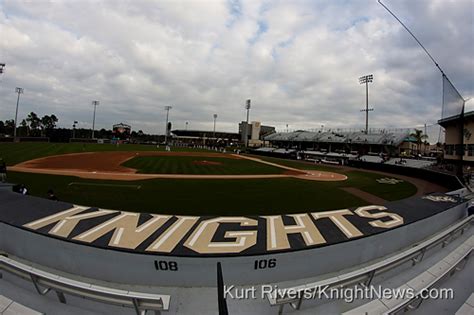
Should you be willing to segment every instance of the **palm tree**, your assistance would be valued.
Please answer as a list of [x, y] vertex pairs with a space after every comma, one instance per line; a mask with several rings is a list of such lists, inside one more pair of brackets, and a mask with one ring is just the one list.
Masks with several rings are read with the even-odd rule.
[[428, 138], [428, 137], [425, 133], [424, 135], [422, 130], [415, 129], [415, 132], [410, 134], [410, 137], [412, 137], [416, 140], [417, 146], [418, 155], [420, 152], [421, 144], [424, 142], [422, 141]]

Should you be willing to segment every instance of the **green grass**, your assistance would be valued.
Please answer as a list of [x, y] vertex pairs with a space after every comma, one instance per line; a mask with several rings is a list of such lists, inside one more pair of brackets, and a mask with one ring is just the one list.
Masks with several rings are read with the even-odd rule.
[[[257, 174], [280, 174], [284, 172], [284, 169], [249, 160], [215, 157], [170, 156], [144, 156], [131, 159], [122, 164], [123, 166], [135, 169], [140, 173], [155, 174], [190, 174], [213, 175], [234, 175]], [[218, 165], [207, 164], [203, 166], [202, 161], [214, 163], [218, 163]]]
[[249, 155], [251, 156], [266, 161], [286, 166], [291, 167], [298, 169], [309, 170], [315, 170], [333, 172], [342, 173], [346, 172], [344, 170], [333, 166], [317, 164], [315, 163], [311, 163], [306, 161], [290, 160], [278, 158], [269, 157], [256, 155]]
[[415, 186], [410, 183], [405, 181], [398, 183], [394, 185], [386, 184], [381, 184], [377, 182], [377, 178], [378, 179], [386, 177], [393, 178], [397, 178], [396, 176], [388, 175], [386, 176], [378, 174], [361, 171], [351, 171], [347, 173], [348, 179], [345, 183], [346, 186], [359, 188], [359, 189], [377, 196], [383, 199], [391, 201], [402, 199], [412, 195], [416, 194], [417, 190]]
[[[0, 143], [0, 158], [3, 158], [7, 165], [14, 165], [29, 160], [48, 156], [82, 152], [113, 151], [164, 151], [164, 146], [162, 145], [158, 148], [154, 145], [122, 144], [118, 146], [111, 144], [93, 144], [71, 143], [43, 143], [27, 142], [25, 143]], [[206, 150], [173, 147], [172, 151], [190, 151], [197, 152], [201, 151], [210, 152]]]
[[278, 158], [255, 156], [264, 160], [298, 169], [315, 170], [334, 172], [345, 174], [349, 179], [340, 183], [340, 187], [354, 187], [389, 201], [399, 200], [416, 194], [417, 190], [414, 185], [406, 181], [393, 185], [385, 184], [381, 184], [376, 181], [377, 179], [386, 177], [393, 178], [397, 178], [396, 176], [388, 175], [383, 175], [375, 173], [360, 171], [346, 168], [346, 169], [335, 166], [329, 166], [318, 164], [314, 164], [302, 161], [288, 160]]
[[48, 189], [53, 189], [60, 200], [71, 202], [82, 205], [129, 211], [170, 214], [197, 215], [239, 215], [289, 213], [298, 213], [351, 207], [368, 204], [366, 202], [347, 192], [340, 190], [337, 183], [328, 183], [300, 180], [291, 178], [273, 179], [243, 180], [181, 180], [159, 179], [136, 181], [98, 181], [82, 179], [76, 177], [10, 172], [8, 176], [9, 181], [19, 183], [25, 183], [32, 195], [45, 197]]
[[[353, 169], [343, 169], [335, 167], [281, 159], [257, 156], [258, 158], [299, 169], [306, 169], [339, 172], [348, 176], [348, 180], [339, 182], [321, 182], [287, 178], [278, 179], [230, 180], [156, 179], [136, 181], [111, 181], [82, 179], [77, 177], [9, 172], [8, 178], [10, 182], [26, 184], [32, 195], [46, 197], [47, 189], [52, 188], [61, 200], [83, 205], [122, 210], [143, 212], [197, 215], [239, 215], [308, 212], [351, 207], [368, 204], [366, 202], [339, 188], [348, 187], [355, 187], [386, 200], [394, 200], [406, 198], [416, 193], [416, 187], [407, 181], [395, 185], [381, 184], [375, 180], [387, 176]], [[252, 161], [202, 157], [178, 157], [138, 157], [126, 162], [125, 166], [135, 168], [144, 173], [205, 174], [265, 174], [280, 173], [285, 170]], [[136, 145], [122, 145], [118, 147], [113, 145], [101, 144], [3, 143], [0, 147], [0, 157], [4, 158], [8, 165], [13, 165], [26, 160], [53, 155], [88, 151], [157, 151], [156, 146]], [[195, 160], [217, 161], [224, 165], [194, 165]], [[173, 151], [194, 151], [186, 148], [173, 148]]]

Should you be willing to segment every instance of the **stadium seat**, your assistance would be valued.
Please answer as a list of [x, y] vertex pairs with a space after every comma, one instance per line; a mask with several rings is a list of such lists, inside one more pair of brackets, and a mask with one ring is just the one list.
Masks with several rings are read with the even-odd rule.
[[456, 315], [470, 315], [474, 314], [474, 293], [472, 293], [466, 301], [455, 314]]
[[147, 310], [154, 310], [158, 315], [160, 311], [166, 311], [169, 309], [170, 295], [138, 292], [130, 290], [116, 289], [99, 285], [81, 280], [74, 279], [57, 274], [34, 267], [24, 262], [4, 255], [0, 255], [0, 270], [14, 274], [20, 277], [31, 281], [38, 294], [45, 295], [51, 291], [55, 291], [58, 298], [61, 303], [66, 303], [66, 294], [87, 298], [105, 303], [125, 306], [134, 308], [138, 315]]
[[3, 315], [39, 315], [43, 314], [16, 302], [2, 295], [0, 295], [0, 314]]
[[397, 289], [401, 290], [413, 289], [416, 295], [415, 297], [411, 298], [381, 299], [377, 299], [365, 304], [350, 311], [343, 313], [344, 315], [371, 314], [393, 314], [403, 310], [415, 309], [420, 305], [423, 300], [420, 295], [423, 291], [433, 287], [444, 277], [452, 272], [462, 270], [462, 264], [466, 263], [469, 256], [474, 247], [474, 236], [472, 236], [451, 252], [442, 260]]

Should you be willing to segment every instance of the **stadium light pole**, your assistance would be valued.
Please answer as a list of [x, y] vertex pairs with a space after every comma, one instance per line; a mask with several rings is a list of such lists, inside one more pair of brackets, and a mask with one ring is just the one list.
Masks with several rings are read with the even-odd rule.
[[72, 136], [73, 140], [75, 137], [76, 123], [77, 125], [78, 121], [74, 121], [72, 126], [73, 128], [73, 138]]
[[100, 103], [99, 101], [95, 100], [91, 102], [94, 107], [93, 117], [92, 134], [92, 139], [94, 139], [95, 125], [96, 108]]
[[187, 120], [185, 123], [185, 130], [187, 131], [188, 126], [189, 122]]
[[3, 63], [0, 63], [0, 73], [1, 75], [4, 71], [5, 65], [7, 64]]
[[165, 144], [167, 144], [168, 132], [169, 132], [168, 130], [168, 126], [169, 112], [171, 108], [172, 110], [172, 106], [165, 106], [164, 108], [166, 111], [167, 112], [166, 117], [165, 134]]
[[215, 114], [213, 115], [214, 121], [213, 133], [213, 137], [215, 140], [216, 125], [216, 120], [218, 116], [219, 115]]
[[22, 94], [24, 93], [24, 89], [20, 87], [16, 87], [15, 92], [18, 94], [17, 99], [16, 108], [14, 124], [14, 140], [16, 139], [17, 131], [17, 120], [19, 104], [20, 94]]
[[245, 107], [247, 112], [246, 124], [245, 133], [244, 131], [245, 139], [245, 147], [247, 150], [248, 144], [248, 131], [249, 117], [249, 113], [251, 106], [251, 100], [247, 98]]
[[368, 115], [369, 111], [373, 111], [374, 110], [373, 108], [369, 109], [368, 106], [368, 83], [373, 82], [373, 75], [372, 74], [368, 75], [367, 75], [359, 77], [359, 83], [361, 84], [365, 84], [366, 86], [366, 108], [363, 110], [360, 111], [366, 112], [366, 124], [365, 133], [368, 134]]

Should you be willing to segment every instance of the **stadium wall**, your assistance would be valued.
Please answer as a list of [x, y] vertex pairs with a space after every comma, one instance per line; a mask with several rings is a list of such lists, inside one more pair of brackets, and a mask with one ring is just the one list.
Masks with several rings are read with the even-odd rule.
[[448, 188], [450, 190], [455, 190], [463, 188], [463, 186], [459, 179], [454, 175], [434, 171], [428, 169], [407, 167], [388, 164], [367, 162], [358, 160], [349, 160], [347, 165], [352, 167], [366, 169], [378, 171], [409, 176], [418, 178], [423, 179], [427, 181], [432, 182], [444, 187]]
[[179, 257], [137, 253], [103, 248], [71, 242], [48, 236], [0, 221], [0, 250], [31, 262], [65, 272], [99, 280], [141, 285], [174, 286], [216, 286], [216, 264], [221, 261], [226, 282], [239, 285], [262, 283], [273, 283], [283, 281], [314, 277], [358, 265], [392, 253], [422, 240], [457, 221], [466, 215], [466, 203], [462, 203], [424, 219], [376, 234], [348, 241], [326, 246], [274, 254], [270, 253], [260, 255], [220, 257]]

